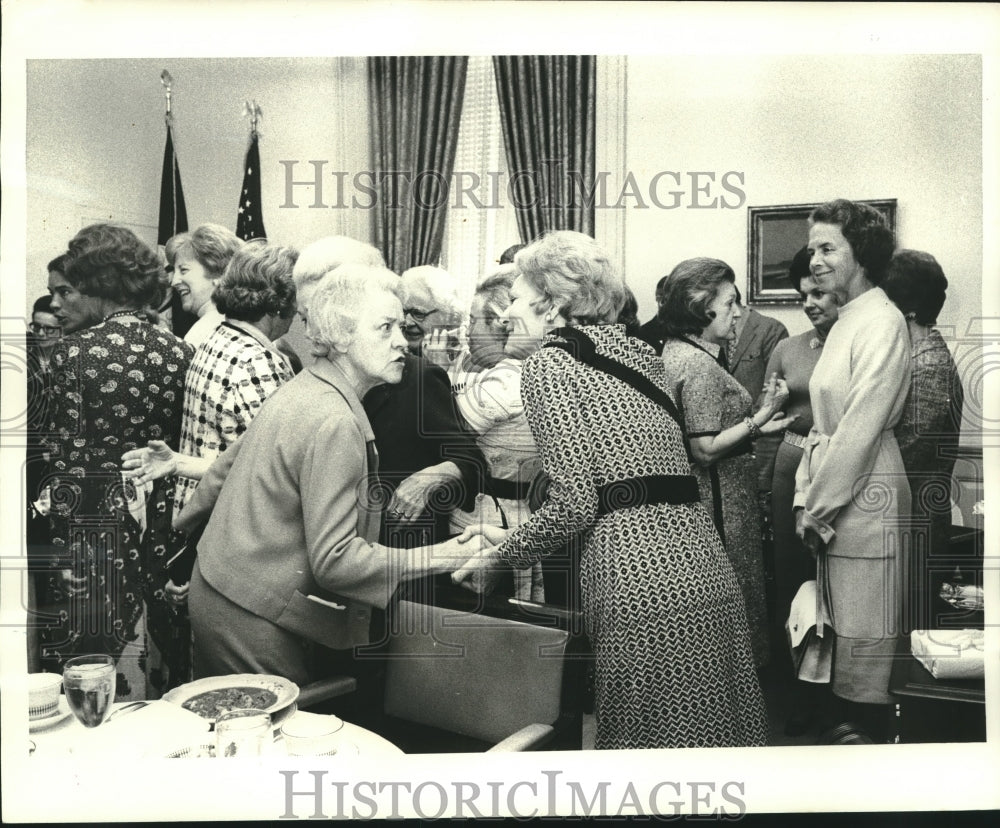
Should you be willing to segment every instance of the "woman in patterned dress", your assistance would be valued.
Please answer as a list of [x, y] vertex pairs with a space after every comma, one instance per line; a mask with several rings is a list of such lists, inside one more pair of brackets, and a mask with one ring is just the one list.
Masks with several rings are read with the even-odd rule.
[[[914, 542], [913, 549], [923, 549], [926, 556], [947, 555], [951, 521], [951, 485], [961, 428], [964, 394], [957, 368], [946, 343], [934, 325], [944, 303], [948, 282], [939, 263], [927, 252], [899, 249], [893, 256], [882, 284], [883, 290], [904, 315], [911, 340], [912, 372], [910, 386], [902, 417], [894, 431], [911, 488]], [[908, 628], [929, 628], [933, 623], [917, 604], [905, 616]], [[919, 597], [920, 570], [914, 567], [908, 579], [911, 600]], [[917, 531], [923, 531], [923, 543], [916, 540]]]
[[681, 410], [702, 499], [712, 514], [740, 583], [750, 625], [755, 662], [759, 668], [769, 660], [769, 645], [760, 519], [757, 503], [757, 475], [752, 442], [761, 434], [779, 434], [794, 420], [779, 413], [787, 397], [787, 385], [773, 376], [769, 382], [760, 408], [753, 414], [750, 393], [719, 363], [726, 343], [734, 337], [739, 310], [733, 270], [722, 260], [697, 257], [678, 264], [667, 279], [660, 314], [667, 335], [661, 352], [672, 395]]
[[[177, 476], [172, 515], [178, 515], [212, 462], [244, 433], [266, 399], [293, 376], [293, 370], [272, 342], [286, 333], [296, 310], [296, 292], [291, 274], [297, 258], [296, 251], [255, 240], [237, 249], [212, 294], [212, 302], [225, 319], [196, 350], [185, 379], [183, 418], [179, 451], [173, 451], [165, 441], [150, 441], [147, 447], [125, 454], [123, 465], [139, 482]], [[163, 567], [187, 539], [181, 534], [162, 534], [152, 544], [150, 587], [155, 600], [150, 603], [150, 630], [163, 658], [166, 676], [160, 679], [164, 691], [191, 679], [190, 630], [185, 606], [188, 593], [187, 577], [177, 583]]]
[[901, 519], [910, 513], [910, 491], [894, 430], [901, 418], [911, 377], [910, 339], [904, 318], [879, 286], [894, 250], [894, 238], [882, 215], [870, 205], [840, 199], [820, 205], [811, 215], [808, 245], [812, 276], [821, 288], [834, 294], [839, 307], [838, 321], [831, 330], [809, 385], [814, 424], [797, 472], [795, 499], [797, 532], [817, 561], [817, 580], [836, 636], [830, 686], [839, 703], [832, 713], [863, 726], [877, 742], [886, 738], [893, 699], [888, 686], [900, 628], [901, 560]]
[[[49, 445], [53, 551], [50, 587], [59, 604], [59, 621], [42, 630], [43, 667], [58, 672], [66, 659], [82, 653], [99, 652], [119, 658], [126, 644], [135, 639], [143, 602], [141, 539], [147, 516], [165, 508], [169, 485], [138, 487], [122, 480], [122, 453], [156, 438], [174, 446], [179, 438], [184, 377], [193, 349], [173, 335], [147, 322], [142, 308], [157, 305], [161, 273], [158, 257], [126, 228], [100, 223], [82, 230], [69, 242], [69, 264], [64, 273], [50, 272], [49, 281], [53, 311], [67, 335], [55, 349]], [[119, 696], [129, 694], [119, 674]]]
[[480, 568], [491, 569], [501, 562], [524, 567], [577, 538], [581, 548], [581, 586], [585, 620], [595, 655], [597, 749], [763, 745], [767, 736], [766, 715], [752, 660], [746, 614], [731, 564], [698, 494], [662, 366], [654, 350], [614, 324], [623, 301], [623, 283], [596, 241], [579, 233], [560, 231], [548, 235], [519, 252], [515, 261], [519, 271], [510, 308], [511, 340], [549, 341], [524, 361], [522, 388], [529, 423], [550, 483], [546, 502], [524, 524], [508, 533], [484, 527], [483, 534], [498, 546], [484, 550], [453, 575], [454, 582], [481, 589]]

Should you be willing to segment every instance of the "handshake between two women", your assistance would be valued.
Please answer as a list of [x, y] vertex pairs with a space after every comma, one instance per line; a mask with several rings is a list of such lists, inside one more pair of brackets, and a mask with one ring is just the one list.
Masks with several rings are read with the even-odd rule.
[[497, 546], [508, 536], [509, 530], [489, 525], [476, 525], [466, 528], [462, 534], [452, 539], [449, 543], [457, 543], [460, 547], [467, 546], [471, 554], [462, 566], [453, 572], [451, 577], [454, 584], [479, 594], [489, 594], [501, 579], [504, 572], [509, 567], [497, 553]]

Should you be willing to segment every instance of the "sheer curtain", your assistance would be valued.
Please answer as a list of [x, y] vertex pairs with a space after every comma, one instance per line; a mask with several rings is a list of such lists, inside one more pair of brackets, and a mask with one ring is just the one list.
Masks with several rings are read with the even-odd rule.
[[511, 187], [522, 241], [530, 241], [547, 230], [570, 229], [594, 235], [594, 204], [582, 197], [580, 190], [592, 192], [595, 170], [596, 56], [553, 55], [549, 56], [495, 56], [494, 61], [502, 127], [511, 177]]
[[389, 267], [398, 273], [417, 265], [436, 264], [440, 258], [445, 219], [449, 203], [449, 183], [452, 172], [468, 62], [466, 57], [369, 57], [368, 62], [373, 165], [379, 197], [374, 216], [374, 242], [382, 252]]
[[469, 59], [464, 101], [455, 157], [453, 189], [443, 242], [441, 266], [461, 278], [467, 303], [471, 302], [476, 282], [497, 268], [500, 253], [520, 240], [515, 216], [507, 195], [508, 171], [500, 125], [499, 107], [492, 61], [489, 56], [474, 56]]

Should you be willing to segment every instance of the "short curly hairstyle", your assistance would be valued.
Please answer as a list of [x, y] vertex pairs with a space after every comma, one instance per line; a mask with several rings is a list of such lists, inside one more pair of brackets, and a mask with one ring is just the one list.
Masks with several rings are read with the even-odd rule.
[[887, 268], [881, 287], [904, 315], [915, 320], [918, 324], [929, 326], [936, 324], [938, 315], [944, 305], [948, 283], [942, 268], [933, 255], [926, 252], [900, 248], [893, 256]]
[[223, 275], [216, 283], [212, 297], [216, 309], [227, 317], [241, 321], [256, 322], [265, 316], [275, 316], [285, 319], [292, 318], [296, 309], [296, 291], [292, 276], [298, 253], [292, 248], [269, 244], [263, 240], [256, 240], [245, 244], [233, 256]]
[[734, 270], [724, 261], [712, 258], [699, 257], [682, 261], [669, 274], [663, 291], [664, 299], [658, 314], [668, 336], [678, 336], [686, 334], [701, 335], [715, 317], [708, 309], [717, 296], [722, 286], [727, 283], [735, 284]]
[[553, 231], [527, 246], [516, 254], [514, 262], [520, 273], [543, 297], [539, 312], [552, 307], [572, 325], [611, 324], [616, 322], [625, 300], [624, 283], [612, 264], [605, 249], [590, 236], [575, 231]]
[[844, 199], [837, 199], [825, 203], [814, 209], [809, 219], [810, 226], [817, 223], [837, 225], [850, 245], [855, 259], [864, 269], [868, 281], [875, 285], [880, 284], [895, 248], [894, 233], [889, 229], [885, 216], [875, 208], [869, 205]]
[[158, 255], [129, 229], [111, 223], [98, 223], [84, 227], [68, 243], [67, 264], [63, 277], [80, 292], [88, 296], [107, 299], [133, 310], [158, 305], [163, 277], [162, 269]]
[[431, 265], [420, 265], [405, 270], [401, 275], [402, 284], [408, 295], [405, 301], [409, 301], [409, 297], [413, 289], [423, 287], [444, 315], [454, 320], [454, 325], [464, 321], [468, 315], [461, 279], [442, 268]]
[[348, 347], [355, 331], [359, 313], [373, 293], [382, 291], [391, 293], [402, 302], [405, 293], [399, 276], [386, 268], [353, 263], [347, 263], [326, 274], [315, 287], [310, 300], [307, 333], [311, 341], [311, 354], [319, 358], [328, 355], [331, 351]]
[[244, 243], [229, 229], [217, 224], [207, 223], [198, 227], [179, 240], [174, 251], [174, 259], [183, 252], [190, 250], [205, 270], [208, 278], [214, 280], [220, 278], [233, 256]]
[[314, 241], [302, 248], [294, 269], [293, 276], [296, 286], [300, 310], [306, 311], [312, 292], [322, 278], [328, 273], [344, 264], [353, 263], [379, 268], [385, 268], [384, 258], [379, 250], [371, 245], [346, 236], [329, 236]]

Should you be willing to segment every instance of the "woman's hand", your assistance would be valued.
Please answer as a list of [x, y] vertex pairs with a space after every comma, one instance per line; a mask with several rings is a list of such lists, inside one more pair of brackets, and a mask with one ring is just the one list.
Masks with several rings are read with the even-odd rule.
[[460, 543], [466, 543], [478, 536], [484, 538], [487, 545], [492, 546], [498, 545], [505, 540], [510, 530], [490, 525], [482, 524], [468, 527], [455, 539]]
[[775, 414], [765, 423], [759, 426], [760, 430], [763, 435], [769, 435], [782, 432], [790, 426], [794, 421], [798, 419], [798, 415], [786, 416], [780, 411]]
[[420, 470], [402, 481], [393, 494], [386, 511], [388, 517], [399, 522], [408, 523], [417, 520], [424, 511], [428, 501], [434, 490], [454, 480], [459, 480], [461, 476], [457, 466], [451, 460], [446, 462]]
[[798, 507], [795, 511], [795, 530], [797, 535], [800, 539], [813, 558], [816, 559], [824, 544], [822, 537], [814, 530], [805, 524], [805, 510]]
[[164, 441], [156, 440], [149, 440], [146, 448], [134, 449], [123, 454], [122, 467], [126, 477], [132, 478], [140, 485], [172, 475], [177, 473], [177, 461], [175, 453]]
[[446, 370], [451, 366], [452, 360], [450, 352], [448, 330], [440, 327], [432, 329], [426, 334], [422, 344], [421, 353], [429, 362]]
[[493, 591], [503, 574], [505, 565], [496, 553], [496, 547], [490, 546], [483, 546], [476, 554], [469, 558], [464, 565], [452, 573], [452, 583], [479, 594], [488, 594]]
[[789, 394], [789, 390], [786, 382], [783, 378], [779, 378], [777, 372], [773, 372], [765, 388], [763, 400], [758, 413], [765, 413], [770, 420], [775, 414], [781, 410], [788, 398]]
[[186, 583], [179, 586], [175, 584], [173, 580], [168, 580], [165, 586], [165, 597], [167, 602], [176, 606], [181, 606], [187, 603], [190, 584]]

